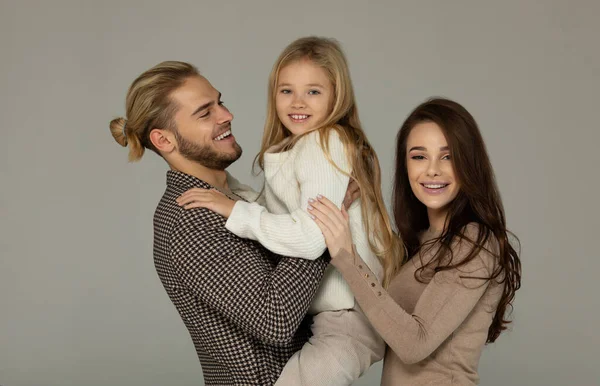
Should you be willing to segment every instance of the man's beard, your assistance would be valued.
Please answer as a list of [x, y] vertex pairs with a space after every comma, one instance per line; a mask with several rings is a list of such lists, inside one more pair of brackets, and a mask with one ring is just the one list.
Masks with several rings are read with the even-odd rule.
[[242, 150], [237, 141], [234, 145], [235, 152], [231, 154], [225, 153], [220, 153], [216, 151], [209, 145], [200, 145], [187, 140], [175, 129], [175, 135], [178, 145], [179, 153], [185, 158], [191, 161], [197, 162], [210, 169], [217, 170], [224, 170], [231, 164], [240, 158], [242, 154]]

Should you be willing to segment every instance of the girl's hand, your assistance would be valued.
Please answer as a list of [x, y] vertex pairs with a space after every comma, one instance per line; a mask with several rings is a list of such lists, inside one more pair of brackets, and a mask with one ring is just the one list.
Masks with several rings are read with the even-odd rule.
[[349, 225], [349, 216], [345, 209], [344, 205], [342, 205], [342, 210], [338, 209], [331, 201], [324, 197], [319, 195], [316, 200], [310, 199], [308, 209], [309, 213], [321, 230], [323, 234], [332, 259], [339, 258], [340, 251], [345, 250], [353, 254], [353, 248], [352, 237]]
[[226, 218], [229, 217], [236, 202], [230, 199], [222, 193], [215, 189], [192, 188], [184, 193], [176, 199], [177, 204], [185, 209], [200, 208], [200, 207], [205, 208], [217, 213]]

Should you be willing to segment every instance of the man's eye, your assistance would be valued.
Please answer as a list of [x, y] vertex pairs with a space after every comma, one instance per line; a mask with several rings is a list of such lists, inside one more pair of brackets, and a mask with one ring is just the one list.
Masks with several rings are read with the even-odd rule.
[[199, 118], [205, 118], [209, 116], [210, 115], [210, 111], [208, 111], [204, 114], [199, 116]]

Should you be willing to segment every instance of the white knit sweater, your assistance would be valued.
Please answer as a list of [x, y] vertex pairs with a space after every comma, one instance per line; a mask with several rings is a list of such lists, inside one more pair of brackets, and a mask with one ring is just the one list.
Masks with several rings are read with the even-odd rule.
[[[291, 150], [283, 152], [267, 152], [264, 159], [265, 189], [260, 201], [249, 203], [242, 201], [236, 203], [225, 227], [240, 237], [256, 240], [268, 249], [282, 255], [316, 260], [326, 249], [325, 240], [319, 228], [307, 213], [308, 199], [321, 194], [340, 207], [348, 185], [349, 177], [340, 172], [327, 158], [320, 144], [319, 133], [313, 132], [301, 138]], [[329, 266], [309, 311], [314, 314], [319, 312], [352, 308], [354, 304], [354, 297], [342, 276], [333, 266]], [[381, 281], [383, 270], [377, 258], [370, 248], [361, 213], [360, 200], [356, 200], [348, 210], [353, 238], [357, 251]], [[332, 161], [341, 169], [350, 174], [350, 168], [343, 145], [336, 131], [332, 130], [329, 139], [329, 151]], [[251, 198], [252, 194], [248, 187], [239, 184], [233, 179], [230, 183], [231, 189], [245, 198]]]

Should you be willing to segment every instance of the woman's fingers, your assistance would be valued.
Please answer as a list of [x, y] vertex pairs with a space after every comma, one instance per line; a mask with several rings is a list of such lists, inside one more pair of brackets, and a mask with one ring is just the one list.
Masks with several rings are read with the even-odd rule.
[[[314, 220], [318, 220], [322, 224], [332, 232], [337, 226], [334, 221], [328, 214], [316, 207], [320, 206], [318, 202], [314, 201], [309, 203], [308, 210]], [[316, 206], [312, 206], [315, 204]]]
[[314, 216], [313, 219], [317, 225], [320, 229], [326, 241], [326, 244], [328, 244], [328, 241], [332, 236], [333, 235], [329, 227], [322, 222], [318, 217]]
[[351, 250], [352, 240], [348, 220], [348, 215], [343, 205], [341, 210], [336, 207], [331, 201], [323, 197], [319, 197], [318, 200], [312, 200], [309, 204], [309, 211], [323, 234], [332, 259], [335, 257], [341, 249]]
[[333, 211], [339, 211], [339, 208], [332, 202], [326, 197], [321, 195], [318, 195], [316, 198], [318, 202], [322, 203], [324, 205]]
[[345, 224], [347, 222], [342, 213], [338, 207], [326, 198], [321, 196], [321, 198], [317, 197], [316, 201], [312, 203], [313, 207], [325, 214], [339, 227], [343, 227]]
[[340, 223], [331, 212], [330, 209], [315, 201], [309, 204], [309, 212], [316, 216], [327, 226], [334, 232], [340, 228]]

